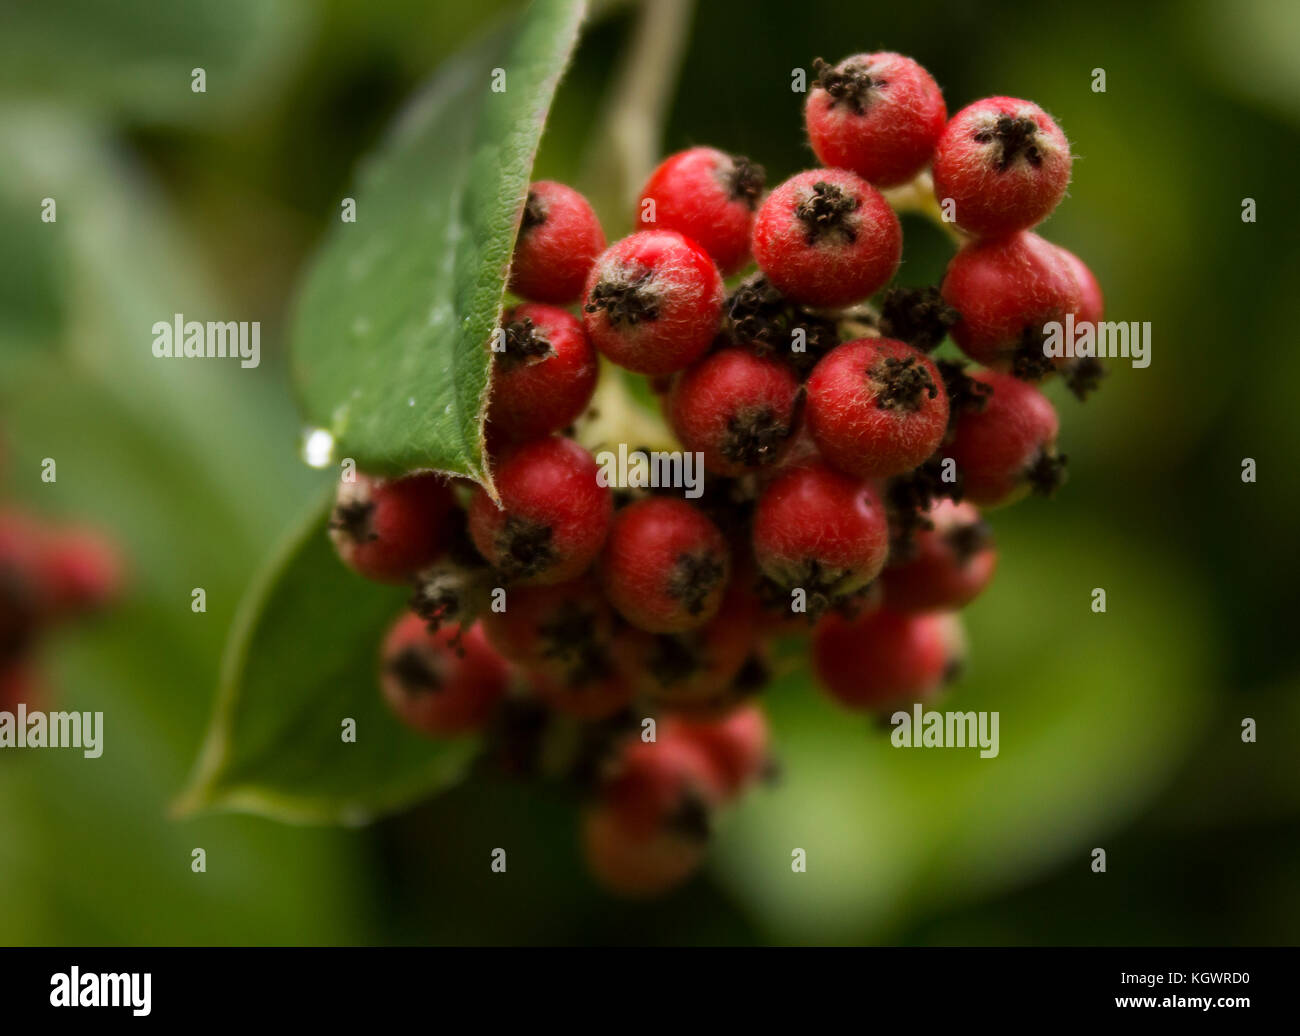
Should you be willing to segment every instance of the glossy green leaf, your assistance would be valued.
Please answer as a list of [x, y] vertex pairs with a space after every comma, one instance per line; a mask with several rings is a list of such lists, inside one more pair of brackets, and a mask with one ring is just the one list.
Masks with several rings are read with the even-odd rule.
[[292, 340], [296, 384], [308, 420], [334, 434], [339, 456], [352, 457], [364, 468], [385, 472], [428, 466], [487, 480], [481, 430], [490, 363], [487, 345], [500, 313], [511, 254], [546, 113], [574, 45], [585, 4], [569, 0], [533, 4], [516, 26], [490, 36], [444, 66], [395, 126], [379, 154], [363, 167], [355, 190], [356, 222], [339, 221], [307, 277], [297, 311]]

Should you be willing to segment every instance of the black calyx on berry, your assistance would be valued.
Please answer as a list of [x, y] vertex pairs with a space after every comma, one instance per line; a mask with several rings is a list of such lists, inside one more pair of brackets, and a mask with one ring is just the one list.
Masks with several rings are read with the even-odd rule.
[[936, 363], [949, 400], [949, 428], [953, 427], [960, 416], [964, 413], [977, 413], [984, 409], [992, 393], [992, 389], [988, 384], [971, 377], [965, 373], [967, 362], [962, 360], [940, 359]]
[[851, 243], [856, 240], [857, 232], [851, 216], [860, 206], [859, 200], [835, 185], [824, 181], [818, 181], [813, 185], [812, 192], [795, 207], [795, 215], [804, 226], [807, 244], [811, 246], [824, 241], [836, 241], [842, 243]]
[[756, 208], [766, 183], [766, 175], [764, 167], [741, 155], [731, 155], [730, 160], [730, 167], [719, 171], [721, 178], [731, 200], [744, 202], [751, 211]]
[[650, 269], [643, 268], [638, 270], [624, 270], [615, 275], [604, 278], [593, 287], [585, 311], [592, 312], [604, 311], [611, 326], [619, 328], [656, 320], [659, 315], [659, 298], [649, 287]]
[[555, 562], [555, 552], [552, 544], [553, 530], [548, 526], [512, 514], [507, 516], [500, 531], [497, 545], [501, 573], [506, 580], [526, 579], [550, 567]]
[[522, 217], [520, 232], [522, 234], [543, 224], [547, 217], [547, 211], [545, 203], [535, 191], [529, 190]]
[[977, 131], [972, 139], [981, 144], [996, 144], [997, 148], [994, 165], [998, 172], [1006, 172], [1018, 159], [1022, 158], [1030, 165], [1036, 168], [1042, 164], [1042, 156], [1038, 141], [1039, 127], [1034, 119], [1026, 116], [1016, 116], [1001, 114], [993, 125]]
[[841, 105], [850, 109], [857, 115], [863, 115], [880, 90], [888, 85], [886, 80], [872, 75], [870, 68], [857, 62], [849, 61], [833, 66], [818, 57], [812, 64], [816, 77], [815, 85], [825, 90], [832, 99], [832, 106]]
[[1026, 469], [1025, 475], [1034, 495], [1049, 497], [1067, 481], [1067, 455], [1053, 452], [1045, 449], [1039, 453]]
[[938, 389], [926, 368], [920, 364], [914, 355], [903, 358], [887, 357], [873, 365], [867, 372], [867, 378], [876, 388], [876, 404], [879, 409], [914, 412], [921, 408], [924, 398], [936, 398]]
[[682, 602], [689, 615], [700, 615], [710, 595], [717, 587], [725, 575], [725, 566], [710, 553], [701, 551], [683, 553], [678, 556], [669, 577], [667, 592], [672, 598]]
[[400, 651], [388, 661], [387, 670], [397, 680], [404, 694], [411, 697], [438, 692], [442, 688], [443, 676], [436, 669], [427, 653], [413, 646], [408, 646]]
[[886, 336], [903, 341], [921, 351], [930, 352], [944, 340], [949, 330], [959, 319], [959, 313], [942, 298], [939, 288], [930, 286], [919, 288], [892, 288], [887, 291], [882, 302], [880, 330]]
[[1063, 379], [1067, 387], [1078, 400], [1083, 401], [1093, 392], [1098, 389], [1103, 378], [1109, 373], [1107, 366], [1101, 359], [1094, 357], [1083, 357], [1072, 361], [1063, 370]]
[[556, 355], [555, 351], [550, 341], [542, 335], [529, 316], [519, 320], [512, 321], [503, 328], [504, 348], [499, 355], [503, 366], [510, 369], [526, 364], [536, 363]]
[[373, 528], [372, 520], [375, 504], [369, 499], [352, 499], [337, 504], [333, 510], [329, 527], [340, 532], [354, 543], [364, 543], [376, 540], [378, 535]]

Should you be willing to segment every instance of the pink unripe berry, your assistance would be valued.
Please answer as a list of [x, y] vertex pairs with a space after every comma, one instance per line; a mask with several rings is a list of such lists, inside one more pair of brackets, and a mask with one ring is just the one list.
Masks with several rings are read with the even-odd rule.
[[950, 332], [964, 352], [979, 363], [999, 371], [1013, 370], [1018, 376], [1033, 379], [1044, 375], [1066, 360], [1044, 356], [1045, 326], [1050, 322], [1063, 323], [1067, 314], [1078, 314], [1083, 307], [1080, 283], [1063, 250], [1028, 230], [1004, 238], [976, 241], [960, 249], [951, 259], [942, 284], [942, 296], [961, 316]]
[[630, 623], [651, 633], [678, 633], [704, 625], [716, 613], [724, 595], [730, 572], [730, 551], [720, 530], [703, 512], [682, 500], [669, 497], [652, 497], [629, 504], [616, 514], [600, 562], [600, 579], [611, 604]]
[[743, 268], [748, 259], [750, 231], [754, 213], [763, 190], [765, 178], [763, 168], [740, 156], [733, 156], [709, 147], [695, 147], [670, 156], [664, 160], [649, 178], [639, 201], [638, 222], [641, 229], [661, 229], [677, 231], [696, 242], [711, 256], [724, 276]]
[[866, 338], [840, 344], [818, 362], [807, 383], [807, 421], [812, 437], [825, 460], [840, 470], [861, 478], [886, 478], [912, 470], [934, 453], [942, 439], [948, 423], [948, 401], [942, 378], [932, 361], [923, 353], [902, 342], [884, 338]]
[[595, 347], [612, 361], [634, 372], [651, 375], [666, 375], [687, 366], [705, 352], [719, 330], [724, 299], [722, 279], [710, 256], [697, 244], [674, 230], [649, 230], [633, 234], [609, 247], [592, 267], [586, 285], [583, 310], [584, 325]]
[[795, 302], [816, 306], [839, 307], [861, 300], [885, 285], [893, 276], [901, 259], [902, 235], [898, 219], [881, 194], [860, 176], [843, 169], [823, 169], [801, 172], [774, 189], [760, 208], [753, 230], [753, 253], [761, 269], [776, 290]]
[[487, 642], [478, 624], [467, 629], [447, 627], [431, 633], [419, 617], [408, 612], [390, 629], [382, 649], [381, 686], [386, 702], [404, 724], [430, 737], [449, 736], [482, 729], [509, 687], [509, 666]]
[[510, 291], [528, 300], [563, 305], [578, 301], [592, 265], [607, 243], [592, 207], [580, 193], [566, 185], [551, 181], [539, 181], [530, 186], [511, 266]]
[[1033, 227], [1046, 218], [1064, 196], [1070, 177], [1072, 159], [1068, 141], [1052, 119], [1035, 103], [1008, 97], [992, 97], [973, 103], [952, 116], [938, 142], [933, 161], [934, 194], [942, 202], [950, 199], [955, 205], [955, 222], [962, 229], [979, 236], [995, 236]]
[[360, 574], [375, 581], [400, 583], [444, 553], [452, 526], [453, 498], [444, 477], [427, 471], [393, 479], [384, 479], [357, 473], [354, 481], [340, 482], [329, 526], [330, 536], [342, 560]]
[[947, 112], [940, 89], [926, 70], [911, 58], [893, 52], [854, 55], [831, 67], [818, 59], [815, 66], [818, 76], [805, 104], [805, 122], [812, 148], [823, 165], [849, 169], [878, 187], [894, 186], [910, 180], [928, 164], [945, 125]]
[[583, 413], [593, 395], [598, 373], [597, 357], [579, 319], [561, 308], [541, 304], [522, 304], [503, 316], [502, 351], [493, 353], [494, 365], [487, 429], [503, 438], [516, 440], [536, 437], [564, 429]]
[[468, 507], [469, 533], [478, 551], [508, 582], [523, 585], [545, 585], [565, 582], [581, 575], [597, 557], [604, 542], [613, 509], [609, 489], [597, 483], [598, 468], [590, 454], [571, 439], [553, 436], [526, 443], [506, 452], [496, 466], [493, 477], [502, 503], [496, 505], [481, 486], [476, 489]]
[[887, 558], [889, 542], [886, 514], [878, 495], [870, 486], [821, 463], [813, 463], [783, 471], [764, 489], [755, 509], [752, 535], [755, 558], [762, 572], [784, 589], [803, 588], [811, 599], [816, 593], [829, 599], [853, 592], [877, 577]]
[[687, 450], [701, 453], [706, 470], [720, 475], [734, 476], [772, 466], [783, 456], [797, 424], [800, 383], [788, 365], [744, 348], [725, 348], [709, 355], [675, 377], [669, 399], [669, 416], [674, 429]]
[[1055, 444], [1060, 424], [1051, 402], [1034, 386], [1008, 375], [981, 370], [971, 377], [992, 390], [981, 408], [964, 411], [957, 419], [949, 442], [943, 448], [943, 456], [954, 460], [965, 498], [984, 507], [1002, 506], [1020, 499], [1031, 491], [1048, 496], [1064, 481], [1065, 457], [1057, 453]]

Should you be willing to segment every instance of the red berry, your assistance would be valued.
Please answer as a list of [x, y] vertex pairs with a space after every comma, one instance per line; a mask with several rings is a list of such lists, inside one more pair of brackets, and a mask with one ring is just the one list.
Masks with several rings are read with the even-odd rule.
[[952, 616], [941, 614], [900, 615], [885, 609], [851, 620], [834, 613], [824, 616], [813, 633], [812, 658], [817, 677], [830, 696], [848, 708], [881, 711], [930, 698], [951, 679], [961, 660], [960, 628]]
[[1019, 376], [1032, 379], [1048, 374], [1058, 362], [1043, 354], [1044, 329], [1047, 322], [1063, 322], [1067, 314], [1079, 312], [1082, 306], [1081, 286], [1063, 250], [1031, 232], [1021, 232], [1008, 237], [975, 242], [964, 246], [950, 261], [942, 286], [942, 296], [961, 316], [950, 332], [959, 346], [974, 360], [998, 371], [1012, 370]]
[[670, 829], [654, 831], [647, 835], [630, 834], [616, 810], [604, 805], [588, 807], [582, 818], [582, 844], [587, 863], [594, 877], [611, 893], [630, 898], [649, 898], [664, 894], [688, 879], [701, 866], [706, 842], [697, 836]]
[[972, 504], [940, 500], [934, 504], [927, 516], [932, 527], [916, 533], [911, 551], [905, 559], [886, 568], [882, 575], [886, 607], [895, 612], [946, 611], [963, 607], [980, 594], [992, 578], [998, 560], [990, 529]]
[[358, 473], [353, 482], [340, 482], [329, 526], [330, 536], [342, 560], [362, 576], [382, 582], [401, 582], [443, 554], [451, 531], [454, 499], [442, 475], [425, 472], [394, 479], [382, 479]]
[[868, 584], [883, 569], [888, 553], [888, 530], [884, 508], [873, 488], [823, 464], [815, 463], [781, 472], [764, 490], [754, 511], [753, 546], [756, 561], [766, 575], [784, 589], [804, 588], [813, 604], [814, 595], [832, 599], [852, 592]]
[[788, 365], [743, 348], [725, 348], [706, 357], [677, 376], [670, 393], [669, 412], [673, 428], [687, 450], [701, 453], [706, 470], [720, 475], [735, 476], [770, 466], [781, 458], [796, 426], [799, 382]]
[[511, 266], [510, 290], [524, 299], [561, 305], [577, 302], [591, 267], [606, 245], [606, 241], [594, 211], [583, 195], [568, 186], [552, 181], [538, 181], [530, 187]]
[[776, 188], [761, 206], [753, 229], [753, 251], [758, 264], [776, 290], [796, 302], [818, 306], [843, 306], [861, 300], [885, 285], [895, 273], [901, 257], [902, 236], [898, 218], [880, 193], [858, 175], [838, 168], [801, 172]]
[[616, 774], [602, 790], [598, 802], [583, 817], [583, 844], [588, 863], [597, 879], [610, 890], [626, 896], [657, 895], [683, 882], [700, 864], [709, 834], [713, 810], [723, 797], [714, 765], [701, 747], [686, 738], [661, 736], [657, 742], [629, 741], [623, 749]]
[[705, 752], [717, 773], [718, 784], [728, 796], [734, 796], [760, 776], [768, 762], [769, 729], [766, 716], [761, 707], [753, 703], [735, 710], [723, 718], [706, 720], [672, 716], [660, 723], [660, 739], [683, 739], [694, 743]]
[[860, 478], [885, 478], [913, 470], [935, 452], [946, 430], [949, 411], [947, 395], [937, 368], [926, 355], [899, 340], [872, 337], [840, 344], [818, 362], [807, 382], [807, 423], [813, 438], [826, 462]]
[[1056, 246], [1057, 250], [1069, 266], [1080, 291], [1080, 304], [1075, 316], [1078, 322], [1097, 323], [1103, 319], [1105, 310], [1103, 293], [1099, 283], [1090, 269], [1077, 255], [1061, 246]]
[[101, 607], [119, 592], [123, 579], [123, 562], [115, 544], [100, 533], [91, 529], [76, 529], [56, 532], [45, 546], [45, 558], [42, 566], [54, 609], [59, 612], [77, 612]]
[[628, 662], [627, 668], [640, 694], [664, 708], [708, 717], [725, 714], [761, 689], [767, 678], [765, 666], [755, 653], [759, 645], [759, 629], [745, 613], [726, 607], [701, 628], [675, 634], [650, 634], [634, 629], [625, 630], [619, 645]]
[[528, 668], [535, 692], [557, 711], [587, 719], [599, 719], [614, 714], [629, 703], [635, 690], [620, 668], [614, 637], [614, 616], [592, 577], [553, 586], [511, 588], [506, 595], [504, 612], [485, 611], [480, 622], [489, 641], [506, 658]]
[[626, 620], [641, 629], [655, 633], [676, 633], [702, 626], [717, 612], [727, 585], [730, 569], [729, 548], [717, 526], [701, 511], [681, 499], [654, 496], [630, 504], [616, 514], [600, 562], [601, 581], [610, 602]]
[[626, 369], [649, 375], [664, 375], [683, 368], [705, 352], [719, 330], [724, 298], [722, 279], [712, 260], [700, 246], [674, 230], [653, 230], [636, 233], [612, 245], [599, 257], [588, 277], [584, 299], [584, 324], [593, 343], [602, 354]]
[[598, 374], [597, 357], [579, 320], [563, 309], [543, 304], [523, 304], [503, 316], [503, 351], [495, 352], [487, 429], [505, 438], [520, 440], [539, 436], [564, 429], [580, 416], [591, 400]]
[[1008, 375], [982, 371], [972, 375], [973, 380], [989, 386], [991, 392], [980, 409], [967, 410], [958, 417], [950, 442], [943, 447], [943, 455], [955, 462], [964, 497], [986, 508], [1011, 503], [1032, 491], [1049, 496], [1064, 480], [1065, 457], [1057, 454], [1055, 444], [1059, 426], [1056, 412], [1048, 399], [1033, 386]]
[[539, 585], [561, 583], [582, 575], [599, 553], [609, 527], [612, 510], [611, 492], [597, 481], [598, 467], [588, 452], [571, 440], [553, 436], [524, 444], [504, 454], [495, 471], [495, 482], [502, 504], [498, 507], [482, 487], [476, 488], [469, 506], [469, 533], [479, 552], [510, 583]]
[[805, 122], [812, 147], [822, 165], [848, 169], [879, 187], [895, 186], [911, 179], [929, 163], [946, 121], [946, 108], [941, 92], [930, 74], [914, 60], [896, 53], [884, 52], [850, 56], [832, 67], [819, 60], [814, 64], [818, 77], [805, 105]]
[[980, 236], [1000, 235], [1035, 226], [1050, 214], [1063, 197], [1070, 178], [1071, 158], [1069, 143], [1050, 116], [1032, 102], [1006, 97], [992, 97], [973, 103], [952, 116], [938, 142], [932, 165], [936, 198], [955, 202], [955, 223], [964, 230]]
[[381, 687], [388, 705], [404, 724], [428, 736], [449, 736], [482, 729], [507, 690], [510, 676], [508, 665], [487, 642], [479, 626], [430, 632], [420, 617], [407, 612], [393, 625], [382, 646]]
[[724, 275], [730, 275], [744, 266], [749, 256], [749, 235], [754, 212], [766, 181], [763, 169], [741, 156], [731, 156], [710, 147], [696, 147], [675, 154], [664, 160], [649, 178], [639, 202], [638, 221], [642, 229], [662, 229], [680, 232], [700, 245], [712, 258]]

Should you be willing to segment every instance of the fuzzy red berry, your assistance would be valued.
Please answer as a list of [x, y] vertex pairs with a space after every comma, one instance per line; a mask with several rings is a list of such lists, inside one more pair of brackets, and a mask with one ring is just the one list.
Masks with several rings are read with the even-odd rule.
[[724, 299], [722, 279], [711, 258], [699, 245], [674, 230], [654, 230], [635, 233], [607, 248], [590, 271], [584, 297], [584, 324], [593, 343], [600, 352], [624, 368], [647, 375], [666, 375], [687, 366], [705, 352], [719, 330]]
[[1076, 315], [1076, 321], [1088, 323], [1098, 323], [1104, 318], [1104, 297], [1100, 284], [1091, 270], [1077, 255], [1058, 244], [1057, 250], [1065, 260], [1073, 275], [1080, 291], [1080, 303]]
[[735, 476], [773, 465], [782, 457], [797, 425], [800, 382], [787, 364], [742, 348], [725, 348], [706, 357], [677, 376], [670, 391], [669, 416], [674, 429], [687, 450], [701, 453], [706, 470], [720, 475]]
[[561, 305], [576, 302], [580, 297], [591, 267], [607, 243], [595, 213], [585, 197], [566, 185], [551, 181], [539, 181], [530, 186], [511, 266], [510, 290], [524, 299]]
[[935, 503], [927, 515], [931, 527], [915, 534], [907, 557], [885, 569], [882, 575], [886, 607], [896, 613], [953, 610], [966, 606], [980, 594], [992, 578], [998, 560], [990, 529], [972, 503], [941, 500]]
[[751, 704], [737, 709], [721, 719], [697, 719], [674, 716], [666, 718], [660, 725], [661, 738], [680, 738], [694, 743], [705, 752], [717, 772], [719, 785], [728, 796], [734, 796], [761, 776], [768, 763], [769, 731], [766, 715], [759, 705]]
[[942, 449], [945, 457], [954, 460], [965, 498], [988, 508], [1014, 502], [1031, 491], [1048, 496], [1064, 481], [1065, 457], [1055, 451], [1059, 424], [1053, 405], [1037, 388], [1011, 376], [982, 370], [972, 376], [973, 380], [988, 386], [991, 391], [980, 407], [964, 411], [956, 421], [950, 442]]
[[807, 423], [814, 441], [827, 463], [860, 478], [885, 478], [913, 470], [936, 451], [947, 427], [949, 406], [941, 375], [929, 357], [901, 341], [883, 338], [867, 338], [840, 344], [818, 362], [807, 382]]
[[759, 266], [776, 290], [795, 302], [818, 306], [843, 306], [861, 300], [885, 285], [896, 272], [901, 257], [902, 235], [898, 219], [881, 194], [860, 176], [842, 169], [820, 169], [800, 173], [778, 186], [765, 200], [754, 222], [753, 251]]
[[854, 55], [833, 66], [819, 60], [813, 64], [818, 76], [805, 104], [805, 123], [812, 148], [823, 165], [848, 169], [879, 187], [895, 186], [911, 179], [929, 163], [946, 121], [946, 108], [940, 89], [927, 71], [911, 58], [893, 52]]
[[615, 776], [603, 788], [598, 802], [587, 810], [583, 819], [583, 846], [591, 871], [604, 886], [622, 896], [658, 895], [683, 882], [699, 866], [709, 836], [713, 811], [723, 796], [714, 767], [702, 748], [686, 738], [662, 737], [656, 742], [630, 741], [622, 751]]
[[330, 536], [342, 560], [362, 576], [382, 582], [401, 582], [437, 558], [445, 549], [452, 525], [453, 497], [443, 477], [433, 473], [418, 473], [395, 479], [382, 479], [358, 473], [353, 482], [341, 481], [329, 525]]
[[469, 533], [479, 553], [510, 583], [539, 585], [561, 583], [582, 575], [599, 553], [610, 524], [613, 503], [609, 489], [597, 482], [598, 467], [589, 453], [570, 439], [553, 436], [529, 442], [507, 452], [496, 467], [494, 479], [502, 504], [496, 505], [481, 486], [476, 489], [469, 505]]
[[600, 579], [610, 602], [626, 620], [641, 629], [655, 633], [677, 633], [704, 625], [718, 610], [730, 575], [730, 552], [721, 531], [703, 512], [681, 499], [654, 496], [630, 504], [616, 514], [600, 562]]
[[726, 605], [703, 627], [676, 634], [649, 634], [637, 629], [626, 629], [620, 638], [620, 649], [628, 662], [627, 670], [637, 687], [637, 692], [661, 707], [698, 716], [716, 716], [725, 714], [762, 689], [769, 675], [759, 652], [759, 632], [751, 617]]
[[755, 509], [752, 537], [755, 558], [762, 571], [782, 589], [804, 588], [812, 608], [816, 598], [831, 599], [856, 591], [874, 579], [885, 565], [890, 541], [884, 507], [873, 488], [824, 464], [814, 463], [781, 472], [764, 490]]
[[1044, 355], [1045, 324], [1064, 321], [1067, 314], [1078, 313], [1082, 307], [1081, 286], [1063, 250], [1030, 231], [1003, 238], [973, 242], [960, 249], [951, 259], [942, 284], [943, 299], [961, 315], [950, 331], [956, 343], [974, 360], [997, 371], [1013, 370], [1020, 378], [1037, 379], [1052, 371], [1056, 364], [1065, 362]]
[[535, 693], [558, 711], [586, 719], [601, 719], [617, 712], [631, 701], [635, 689], [623, 674], [615, 644], [615, 616], [592, 577], [553, 586], [509, 588], [503, 611], [484, 611], [481, 622], [489, 642], [508, 659], [527, 668]]
[[519, 440], [543, 435], [563, 429], [580, 416], [591, 400], [598, 374], [597, 356], [579, 320], [563, 309], [543, 304], [523, 304], [503, 316], [501, 351], [493, 352], [494, 366], [487, 430], [504, 438]]
[[949, 614], [901, 615], [884, 609], [852, 620], [833, 613], [824, 617], [813, 634], [812, 659], [817, 678], [828, 694], [845, 707], [885, 712], [898, 706], [928, 699], [952, 679], [962, 660], [963, 650], [959, 623]]
[[765, 183], [764, 169], [741, 156], [733, 156], [709, 147], [695, 147], [670, 156], [664, 160], [649, 178], [639, 201], [638, 220], [641, 229], [663, 229], [677, 231], [696, 242], [710, 255], [725, 276], [742, 268], [748, 259], [751, 223]]
[[509, 688], [510, 671], [506, 662], [488, 643], [478, 624], [467, 629], [446, 627], [431, 633], [419, 617], [408, 612], [395, 623], [383, 643], [380, 677], [383, 694], [391, 709], [405, 725], [428, 736], [449, 736], [482, 729]]
[[951, 199], [955, 204], [955, 223], [964, 230], [980, 236], [1000, 235], [1035, 226], [1050, 214], [1063, 197], [1069, 181], [1072, 162], [1069, 143], [1050, 116], [1032, 102], [1006, 97], [993, 97], [975, 102], [960, 111], [949, 121], [937, 145], [933, 161], [934, 193], [940, 201]]

